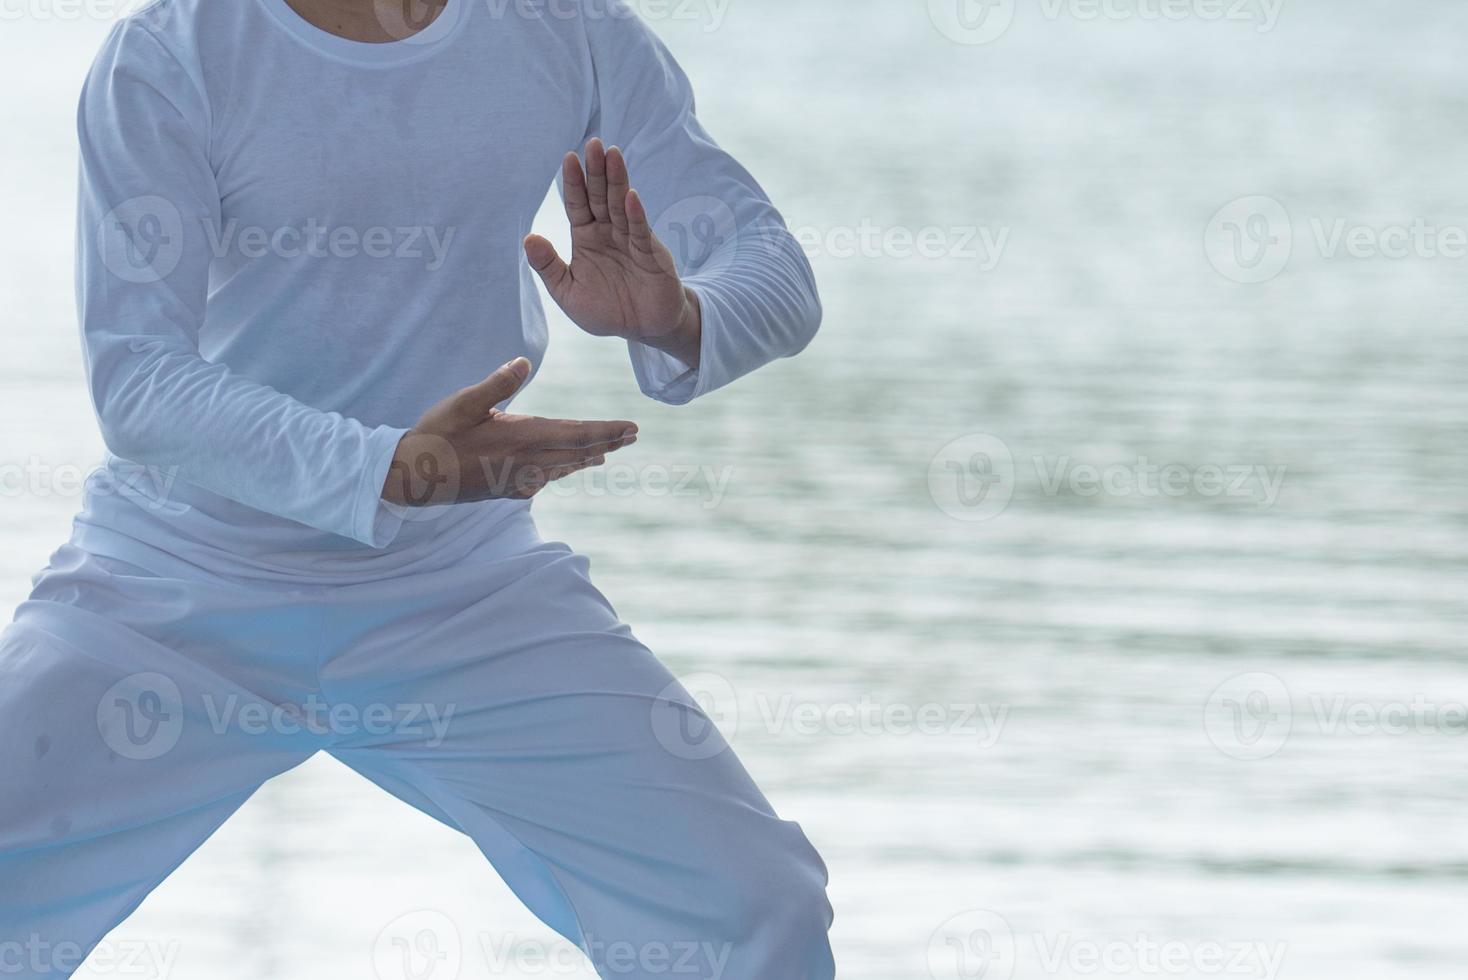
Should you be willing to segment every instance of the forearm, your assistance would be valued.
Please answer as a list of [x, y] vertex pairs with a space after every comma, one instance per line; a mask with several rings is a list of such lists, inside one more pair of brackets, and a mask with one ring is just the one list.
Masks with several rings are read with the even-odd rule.
[[378, 509], [379, 491], [402, 431], [389, 426], [370, 427], [352, 418], [311, 408], [271, 388], [251, 382], [190, 352], [154, 340], [132, 342], [123, 354], [104, 344], [89, 372], [93, 399], [106, 444], [115, 455], [136, 463], [165, 470], [177, 478], [256, 509], [377, 547], [387, 544], [394, 525]]

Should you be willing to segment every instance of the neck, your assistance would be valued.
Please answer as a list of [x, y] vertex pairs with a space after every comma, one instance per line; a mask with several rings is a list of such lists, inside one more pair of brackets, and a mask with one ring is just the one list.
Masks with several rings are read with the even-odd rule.
[[285, 0], [297, 14], [317, 28], [350, 40], [368, 43], [385, 43], [404, 40], [429, 26], [442, 12], [449, 0]]

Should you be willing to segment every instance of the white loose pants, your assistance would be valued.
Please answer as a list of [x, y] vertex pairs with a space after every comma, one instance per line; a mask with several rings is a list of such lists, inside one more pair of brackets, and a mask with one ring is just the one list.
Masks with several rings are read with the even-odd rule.
[[[586, 561], [561, 544], [541, 541], [526, 513], [497, 534], [494, 546], [450, 567], [323, 587], [225, 577], [160, 553], [143, 568], [67, 545], [58, 551], [0, 640], [0, 945], [0, 976], [48, 980], [69, 975], [87, 952], [265, 781], [324, 749], [395, 795], [470, 836], [522, 900], [549, 926], [583, 948], [603, 977], [647, 980], [628, 950], [698, 949], [675, 974], [669, 959], [655, 975], [750, 980], [831, 980], [825, 868], [797, 825], [780, 820], [688, 693], [618, 619], [588, 578]], [[623, 952], [618, 965], [599, 961], [613, 947]]]

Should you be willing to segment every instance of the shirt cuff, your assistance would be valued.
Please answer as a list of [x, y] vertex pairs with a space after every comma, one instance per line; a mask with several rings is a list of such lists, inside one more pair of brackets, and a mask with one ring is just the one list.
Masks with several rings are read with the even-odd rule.
[[352, 537], [373, 548], [384, 548], [391, 544], [401, 529], [406, 509], [383, 500], [381, 494], [399, 442], [408, 430], [384, 425], [373, 430], [368, 436], [368, 455], [371, 465], [364, 467], [362, 483], [358, 491], [358, 498]]
[[718, 386], [711, 382], [718, 372], [713, 362], [716, 346], [714, 339], [722, 324], [721, 315], [710, 290], [703, 284], [684, 282], [700, 299], [700, 362], [698, 368], [693, 368], [674, 356], [658, 349], [636, 341], [628, 341], [629, 354], [636, 379], [642, 392], [657, 401], [674, 406], [686, 404]]

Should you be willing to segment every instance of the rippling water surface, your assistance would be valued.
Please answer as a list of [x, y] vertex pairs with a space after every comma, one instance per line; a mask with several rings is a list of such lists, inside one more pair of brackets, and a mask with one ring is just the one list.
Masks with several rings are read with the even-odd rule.
[[[920, 2], [734, 0], [714, 31], [708, 14], [657, 25], [694, 77], [709, 128], [748, 163], [810, 242], [826, 300], [825, 331], [808, 352], [690, 408], [670, 410], [637, 397], [622, 351], [557, 321], [547, 369], [525, 402], [535, 412], [639, 419], [641, 492], [615, 493], [589, 481], [536, 504], [543, 530], [591, 554], [599, 583], [646, 642], [709, 693], [742, 756], [784, 814], [801, 821], [830, 864], [841, 974], [849, 980], [1060, 976], [1459, 977], [1465, 960], [1468, 627], [1467, 260], [1417, 249], [1403, 259], [1325, 253], [1331, 228], [1468, 227], [1462, 176], [1468, 157], [1468, 12], [1453, 2], [1286, 1], [1270, 31], [1256, 21], [1147, 18], [1147, 3], [1113, 5], [1114, 16], [1085, 20], [1070, 5], [1022, 4], [1006, 34], [981, 46], [946, 38]], [[457, 925], [464, 977], [565, 974], [534, 957], [547, 938], [467, 844], [326, 759], [271, 783], [112, 939], [177, 944], [173, 975], [208, 978], [370, 976], [378, 933], [403, 913], [433, 909]], [[72, 102], [104, 23], [34, 16], [0, 24], [5, 234], [0, 240], [0, 287], [7, 326], [0, 459], [88, 467], [101, 449], [83, 393], [71, 308]], [[65, 531], [77, 498], [66, 490], [7, 493], [0, 508], [0, 593], [12, 605]], [[1227, 228], [1209, 223], [1232, 200], [1261, 194], [1281, 203], [1292, 253], [1277, 277], [1249, 286], [1229, 279]], [[937, 228], [938, 256], [853, 239]], [[652, 466], [699, 477], [677, 494], [646, 481]], [[1171, 965], [1149, 969], [1152, 946], [1181, 951]]]

